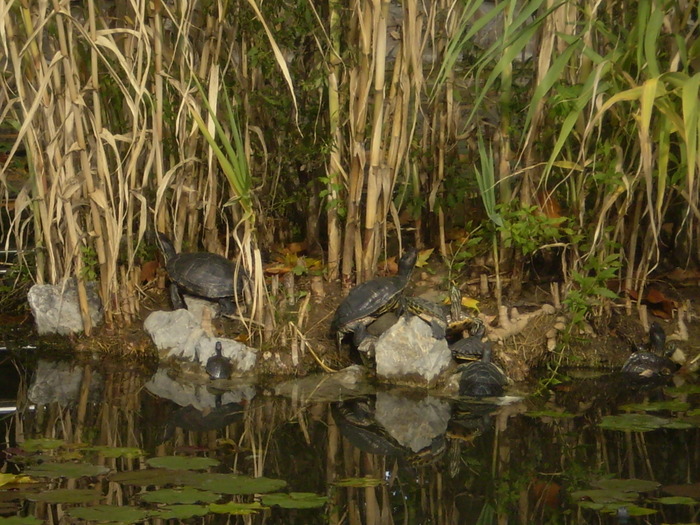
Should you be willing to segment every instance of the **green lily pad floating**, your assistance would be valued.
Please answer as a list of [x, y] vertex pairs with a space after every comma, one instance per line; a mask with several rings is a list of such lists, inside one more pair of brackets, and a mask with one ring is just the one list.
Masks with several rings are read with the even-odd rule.
[[547, 417], [557, 419], [568, 419], [576, 417], [576, 415], [572, 413], [555, 411], [556, 410], [541, 410], [537, 411], [533, 411], [527, 412], [523, 415], [530, 417], [535, 418]]
[[45, 522], [40, 519], [31, 516], [25, 517], [11, 516], [13, 517], [0, 517], [0, 525], [41, 525]]
[[160, 486], [173, 485], [194, 485], [201, 482], [203, 474], [185, 470], [181, 471], [175, 471], [164, 469], [142, 469], [144, 470], [128, 471], [111, 474], [108, 479], [112, 481], [127, 485], [145, 486], [154, 485]]
[[58, 463], [46, 462], [39, 465], [33, 466], [25, 470], [25, 474], [35, 477], [60, 478], [68, 478], [73, 479], [88, 476], [90, 477], [97, 476], [107, 473], [110, 469], [106, 467], [84, 463]]
[[641, 414], [631, 413], [629, 414], [614, 415], [604, 416], [599, 425], [602, 428], [612, 430], [643, 432], [655, 430], [662, 427], [671, 421], [667, 419], [647, 414]]
[[219, 461], [211, 458], [201, 457], [179, 456], [166, 456], [162, 457], [149, 458], [146, 462], [149, 466], [156, 468], [162, 468], [174, 470], [204, 470], [210, 467], [217, 466], [219, 465]]
[[671, 394], [695, 394], [700, 393], [700, 384], [693, 384], [687, 383], [687, 384], [675, 387], [669, 387], [665, 388], [665, 392]]
[[677, 496], [670, 496], [666, 497], [661, 497], [656, 500], [660, 503], [668, 505], [698, 505], [700, 502], [694, 499], [689, 497]]
[[27, 440], [21, 444], [21, 448], [26, 451], [31, 452], [36, 452], [46, 450], [54, 450], [67, 443], [63, 440], [52, 439], [44, 438], [38, 439], [31, 439]]
[[661, 485], [657, 482], [648, 480], [632, 479], [602, 479], [591, 484], [596, 487], [603, 489], [614, 491], [631, 492], [649, 492], [657, 489]]
[[669, 401], [662, 401], [647, 403], [637, 403], [624, 405], [620, 407], [622, 410], [629, 411], [638, 411], [647, 412], [666, 411], [679, 412], [688, 410], [690, 408], [690, 404], [686, 402], [674, 400]]
[[99, 446], [89, 447], [84, 450], [96, 452], [107, 458], [116, 458], [123, 457], [129, 459], [133, 459], [141, 457], [145, 455], [144, 451], [138, 448], [132, 447], [120, 447]]
[[674, 420], [663, 426], [667, 429], [685, 430], [697, 427], [699, 425], [687, 420]]
[[612, 514], [616, 514], [620, 508], [625, 508], [629, 516], [640, 516], [654, 514], [658, 511], [638, 506], [628, 502], [613, 502], [604, 504], [591, 502], [592, 501], [582, 501], [577, 503], [581, 508], [586, 508], [603, 513]]
[[570, 496], [575, 500], [585, 500], [578, 503], [585, 503], [590, 502], [600, 504], [605, 504], [627, 502], [631, 502], [635, 500], [639, 497], [637, 493], [620, 490], [604, 489], [588, 489], [590, 490], [585, 490], [573, 492]]
[[304, 509], [321, 507], [325, 505], [328, 499], [326, 496], [322, 496], [312, 493], [306, 493], [293, 492], [289, 493], [278, 493], [266, 494], [262, 496], [262, 504], [269, 506], [277, 506], [288, 509]]
[[333, 483], [334, 485], [344, 487], [366, 488], [375, 487], [383, 484], [384, 482], [382, 479], [365, 477], [360, 478], [346, 478]]
[[209, 511], [218, 514], [245, 515], [257, 514], [261, 510], [267, 509], [267, 507], [262, 506], [259, 502], [249, 503], [239, 503], [232, 502], [224, 504], [213, 504], [209, 505]]
[[150, 517], [155, 512], [151, 511], [124, 506], [123, 507], [110, 505], [95, 505], [97, 506], [71, 508], [66, 511], [69, 515], [75, 518], [92, 521], [109, 522], [115, 522], [133, 524], [144, 520]]
[[195, 517], [202, 517], [210, 513], [208, 506], [194, 505], [185, 504], [183, 505], [173, 505], [164, 507], [158, 510], [158, 518], [166, 520], [173, 519], [183, 520]]
[[700, 416], [700, 408], [696, 408], [696, 409], [689, 410], [687, 413], [688, 416]]
[[92, 489], [54, 489], [38, 493], [28, 493], [23, 495], [27, 500], [41, 502], [60, 504], [70, 503], [77, 504], [92, 502], [96, 501], [102, 498], [102, 492]]
[[198, 490], [190, 487], [186, 487], [181, 489], [162, 489], [149, 492], [140, 495], [142, 501], [151, 503], [178, 504], [211, 503], [215, 502], [220, 499], [219, 495], [212, 492]]
[[261, 493], [266, 493], [278, 491], [286, 486], [286, 482], [283, 480], [260, 477], [256, 478], [245, 476], [239, 476], [231, 474], [204, 474], [200, 483], [196, 484], [192, 484], [192, 486], [221, 494], [236, 495], [247, 495]]

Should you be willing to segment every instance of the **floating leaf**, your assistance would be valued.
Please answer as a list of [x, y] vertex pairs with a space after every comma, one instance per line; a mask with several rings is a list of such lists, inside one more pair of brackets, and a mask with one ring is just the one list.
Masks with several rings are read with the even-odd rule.
[[674, 420], [662, 426], [664, 427], [662, 428], [682, 430], [685, 430], [699, 426], [699, 425], [690, 421], [686, 420]]
[[26, 469], [25, 474], [37, 477], [59, 478], [63, 477], [68, 478], [78, 478], [86, 476], [92, 477], [107, 473], [110, 469], [106, 467], [84, 463], [58, 463], [46, 462]]
[[663, 504], [670, 505], [697, 505], [699, 502], [693, 498], [680, 496], [673, 496], [669, 497], [662, 497], [657, 499], [657, 501]]
[[235, 495], [265, 493], [277, 491], [285, 487], [287, 483], [282, 480], [263, 477], [256, 478], [245, 476], [240, 476], [229, 474], [209, 474], [202, 477], [202, 482], [191, 485], [217, 493]]
[[275, 493], [263, 495], [261, 499], [263, 504], [269, 506], [278, 506], [282, 508], [292, 509], [313, 508], [324, 506], [328, 499], [326, 496], [322, 496], [312, 493], [306, 493], [293, 492], [289, 493]]
[[636, 505], [625, 505], [629, 516], [641, 516], [655, 514], [659, 511], [656, 510], [638, 506]]
[[133, 471], [114, 473], [110, 475], [108, 480], [128, 485], [146, 486], [151, 485], [163, 486], [166, 485], [195, 485], [203, 480], [200, 473], [185, 470], [181, 471], [175, 471], [164, 469], [145, 469]]
[[348, 487], [355, 487], [360, 488], [375, 487], [383, 484], [384, 482], [382, 479], [366, 477], [361, 478], [346, 478], [333, 483], [337, 486]]
[[29, 476], [22, 474], [18, 474], [0, 473], [0, 487], [8, 484], [31, 483], [36, 483]]
[[86, 503], [96, 501], [102, 498], [102, 493], [94, 489], [54, 489], [36, 493], [19, 493], [29, 501], [33, 501], [51, 503], [71, 503], [75, 504], [82, 503]]
[[183, 520], [195, 517], [199, 517], [207, 515], [210, 512], [208, 506], [192, 505], [170, 505], [162, 508], [158, 510], [158, 518], [166, 520], [174, 519]]
[[662, 401], [647, 403], [639, 403], [623, 405], [619, 408], [626, 411], [636, 411], [653, 412], [666, 410], [676, 412], [685, 411], [690, 408], [690, 403], [674, 400], [673, 400], [671, 401]]
[[671, 394], [696, 394], [700, 393], [700, 384], [687, 383], [679, 386], [665, 388], [665, 392]]
[[669, 423], [668, 419], [663, 418], [646, 414], [623, 414], [619, 415], [613, 415], [605, 416], [599, 424], [600, 427], [611, 430], [630, 431], [645, 432], [661, 428], [665, 424]]
[[687, 414], [689, 416], [700, 416], [700, 408], [696, 408], [698, 409], [693, 409], [688, 411]]
[[45, 521], [31, 516], [23, 517], [15, 516], [10, 517], [0, 517], [0, 525], [42, 525]]
[[198, 490], [190, 487], [186, 487], [181, 489], [162, 489], [149, 492], [140, 495], [140, 498], [144, 501], [152, 503], [177, 504], [210, 503], [217, 501], [220, 497], [219, 495], [211, 492]]
[[538, 418], [544, 417], [555, 418], [573, 418], [577, 416], [572, 413], [564, 412], [560, 412], [553, 410], [540, 410], [538, 411], [531, 411], [524, 414], [529, 417]]
[[210, 512], [221, 514], [244, 515], [249, 515], [258, 513], [259, 511], [268, 508], [263, 506], [259, 502], [249, 503], [239, 503], [232, 502], [224, 504], [211, 504], [209, 507]]
[[128, 447], [93, 446], [84, 450], [96, 452], [107, 458], [115, 458], [122, 457], [132, 459], [144, 456], [145, 452], [138, 448]]
[[85, 520], [106, 522], [119, 522], [132, 524], [146, 519], [151, 516], [155, 512], [147, 510], [124, 506], [124, 507], [109, 505], [95, 505], [97, 506], [69, 508], [66, 512], [72, 517]]
[[54, 450], [67, 443], [63, 440], [52, 439], [44, 438], [39, 439], [30, 439], [21, 444], [21, 448], [26, 451], [34, 452], [46, 450]]
[[657, 489], [661, 485], [657, 482], [648, 480], [632, 479], [603, 479], [592, 483], [592, 485], [601, 489], [605, 489], [613, 491], [634, 492], [649, 492]]
[[629, 492], [621, 490], [599, 489], [588, 489], [590, 490], [585, 490], [573, 492], [570, 496], [575, 500], [589, 500], [595, 503], [604, 504], [619, 502], [624, 502], [633, 501], [638, 498], [638, 494], [633, 492]]
[[202, 470], [219, 465], [219, 461], [212, 458], [202, 457], [178, 456], [165, 456], [147, 459], [146, 463], [150, 466], [156, 468], [164, 468], [174, 470]]

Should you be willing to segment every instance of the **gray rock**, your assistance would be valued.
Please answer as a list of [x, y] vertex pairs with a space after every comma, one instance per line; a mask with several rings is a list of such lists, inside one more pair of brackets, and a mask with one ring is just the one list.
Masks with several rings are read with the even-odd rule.
[[433, 338], [431, 327], [420, 318], [411, 316], [408, 321], [403, 317], [383, 334], [375, 344], [376, 373], [378, 378], [388, 382], [413, 384], [421, 386], [433, 386], [438, 377], [451, 364], [451, 355], [446, 340]]
[[234, 368], [234, 374], [250, 372], [257, 362], [258, 351], [235, 340], [211, 337], [206, 334], [190, 311], [183, 309], [172, 311], [157, 311], [150, 314], [144, 323], [144, 328], [156, 345], [159, 350], [167, 350], [167, 357], [177, 357], [204, 365], [210, 357], [215, 354], [215, 345], [218, 340], [222, 343], [222, 355], [230, 359]]
[[434, 439], [445, 434], [451, 415], [451, 410], [448, 402], [428, 395], [419, 401], [409, 398], [404, 395], [387, 392], [377, 392], [375, 408], [375, 419], [401, 445], [417, 452], [431, 445]]
[[[54, 403], [64, 406], [69, 405], [77, 401], [81, 386], [84, 380], [84, 367], [76, 364], [63, 361], [56, 362], [44, 360], [39, 360], [27, 394], [32, 402], [40, 405]], [[99, 401], [102, 396], [103, 378], [96, 370], [90, 376], [89, 397], [90, 401]]]
[[[83, 323], [80, 311], [75, 278], [71, 278], [55, 285], [45, 284], [32, 286], [28, 293], [28, 301], [36, 323], [37, 330], [40, 335], [55, 333], [62, 335], [66, 335], [83, 331]], [[103, 313], [101, 301], [97, 292], [97, 283], [90, 282], [86, 284], [89, 311], [93, 326], [97, 326], [103, 320]]]

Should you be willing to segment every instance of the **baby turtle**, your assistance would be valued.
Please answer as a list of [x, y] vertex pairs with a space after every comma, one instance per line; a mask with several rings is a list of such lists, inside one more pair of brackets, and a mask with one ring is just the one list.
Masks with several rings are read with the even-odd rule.
[[366, 327], [382, 314], [397, 307], [401, 295], [408, 283], [417, 258], [417, 252], [415, 248], [409, 248], [400, 259], [398, 274], [394, 276], [375, 278], [359, 285], [350, 290], [349, 294], [338, 307], [331, 324], [331, 332], [335, 334], [339, 348], [344, 335], [353, 333], [354, 345], [358, 347], [364, 336]]
[[215, 347], [216, 354], [208, 359], [205, 368], [211, 379], [230, 379], [232, 372], [232, 365], [229, 359], [222, 355], [222, 346], [221, 342], [217, 341]]
[[480, 321], [472, 325], [471, 335], [463, 338], [449, 345], [450, 350], [454, 359], [460, 361], [474, 361], [483, 357], [485, 346], [490, 346], [491, 342], [482, 342], [485, 332], [485, 325]]
[[505, 387], [509, 382], [505, 374], [498, 366], [491, 362], [491, 346], [485, 346], [481, 360], [468, 363], [460, 366], [457, 370], [462, 372], [459, 384], [459, 392], [461, 396], [484, 397], [494, 397], [502, 395]]
[[664, 348], [666, 341], [666, 335], [664, 329], [657, 322], [653, 322], [650, 327], [649, 334], [649, 342], [645, 345], [639, 345], [623, 365], [622, 372], [639, 378], [651, 378], [661, 376], [671, 376], [677, 367], [664, 353]]

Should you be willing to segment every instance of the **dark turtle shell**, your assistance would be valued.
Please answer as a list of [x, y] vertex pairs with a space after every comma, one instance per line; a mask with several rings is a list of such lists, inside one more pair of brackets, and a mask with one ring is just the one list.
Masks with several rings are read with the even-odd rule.
[[211, 379], [230, 379], [232, 372], [232, 365], [229, 359], [222, 355], [222, 343], [217, 341], [215, 348], [216, 354], [208, 359], [205, 368]]
[[672, 375], [676, 368], [676, 364], [663, 354], [666, 340], [666, 335], [664, 329], [658, 323], [654, 322], [650, 325], [649, 336], [649, 340], [646, 344], [634, 349], [635, 350], [623, 365], [621, 372], [642, 378], [648, 378]]
[[[179, 294], [183, 291], [188, 294], [208, 299], [220, 301], [227, 311], [234, 310], [224, 301], [235, 297], [238, 293], [242, 297], [246, 275], [244, 268], [236, 268], [236, 264], [221, 255], [207, 252], [183, 253], [177, 254], [171, 242], [164, 234], [158, 233], [166, 260], [166, 269], [170, 278], [178, 290], [171, 290], [171, 298], [175, 308], [185, 307]], [[236, 288], [234, 288], [234, 278], [236, 283]]]
[[376, 278], [361, 284], [351, 289], [344, 301], [338, 306], [331, 324], [331, 331], [338, 334], [339, 339], [344, 334], [353, 332], [361, 326], [366, 326], [380, 315], [398, 306], [398, 299], [408, 283], [413, 268], [417, 258], [416, 248], [411, 248], [404, 254], [399, 263], [399, 272], [396, 276]]
[[490, 346], [490, 342], [483, 342], [482, 340], [485, 333], [485, 328], [484, 323], [480, 322], [472, 327], [474, 328], [472, 335], [463, 338], [449, 345], [450, 350], [454, 359], [464, 361], [473, 361], [482, 358], [486, 346]]
[[447, 317], [446, 313], [440, 305], [432, 301], [419, 297], [412, 297], [404, 296], [402, 299], [402, 307], [404, 311], [420, 318], [430, 325], [433, 332], [433, 336], [437, 339], [442, 339], [446, 336], [447, 322]]
[[498, 366], [491, 362], [491, 351], [490, 346], [485, 346], [482, 360], [471, 362], [458, 368], [462, 373], [459, 384], [459, 391], [461, 396], [486, 397], [493, 397], [502, 395], [507, 384], [508, 380], [505, 374]]

